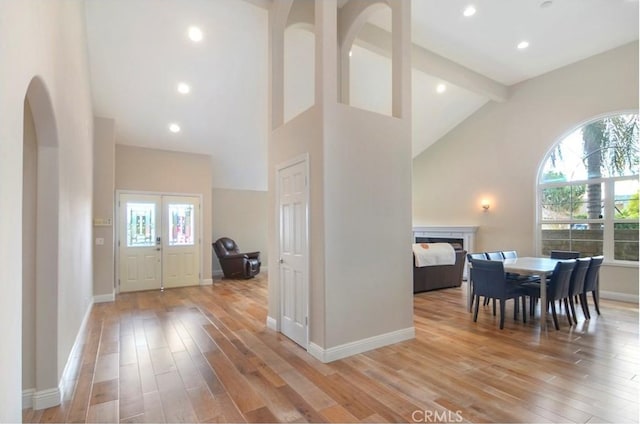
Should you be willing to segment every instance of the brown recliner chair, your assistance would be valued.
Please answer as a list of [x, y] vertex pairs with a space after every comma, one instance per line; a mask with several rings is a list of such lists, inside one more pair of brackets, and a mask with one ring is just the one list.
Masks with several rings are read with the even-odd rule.
[[260, 272], [260, 267], [261, 263], [259, 258], [260, 252], [254, 252], [240, 253], [235, 241], [227, 237], [221, 237], [213, 244], [213, 248], [219, 260], [225, 278], [236, 279], [245, 279], [252, 278]]

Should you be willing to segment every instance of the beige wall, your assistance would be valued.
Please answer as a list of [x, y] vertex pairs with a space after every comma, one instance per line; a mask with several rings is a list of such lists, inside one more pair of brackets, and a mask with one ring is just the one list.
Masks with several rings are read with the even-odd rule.
[[[212, 242], [221, 237], [229, 237], [236, 241], [241, 250], [245, 252], [252, 251], [261, 251], [262, 272], [266, 270], [269, 259], [267, 237], [268, 191], [237, 190], [214, 188], [212, 192]], [[219, 278], [222, 274], [219, 262], [209, 245], [205, 247], [209, 249], [210, 259], [213, 263], [214, 276]]]
[[[94, 121], [94, 182], [93, 215], [94, 220], [93, 233], [94, 249], [93, 253], [94, 265], [93, 274], [94, 298], [100, 301], [113, 299], [115, 291], [114, 282], [114, 221], [115, 171], [115, 120], [96, 117]], [[96, 242], [98, 238], [103, 239], [104, 244], [100, 245]], [[103, 220], [101, 224], [96, 224], [95, 219]], [[111, 224], [106, 223], [110, 218]]]
[[[0, 244], [0, 280], [4, 289], [0, 304], [0, 331], [4, 337], [0, 349], [0, 368], [2, 372], [0, 383], [0, 422], [21, 422], [22, 356], [21, 352], [22, 312], [22, 211], [17, 205], [22, 205], [23, 155], [23, 124], [25, 95], [32, 79], [38, 76], [46, 89], [50, 102], [50, 132], [46, 134], [37, 134], [39, 141], [50, 138], [57, 140], [57, 146], [47, 149], [56, 156], [57, 202], [38, 206], [49, 207], [48, 216], [56, 217], [57, 243], [51, 254], [57, 277], [56, 285], [50, 280], [53, 292], [38, 308], [38, 315], [48, 317], [52, 330], [43, 339], [47, 343], [36, 346], [39, 353], [36, 367], [37, 389], [45, 393], [55, 392], [78, 331], [91, 304], [92, 290], [91, 224], [92, 192], [92, 110], [89, 82], [83, 2], [68, 0], [51, 1], [35, 0], [30, 1], [4, 0], [0, 4], [0, 43], [0, 196], [4, 210], [0, 228], [3, 238], [13, 242]], [[31, 102], [36, 130], [44, 127]]]
[[[535, 245], [536, 181], [539, 166], [547, 153], [564, 134], [596, 116], [618, 111], [638, 110], [638, 43], [632, 43], [519, 84], [510, 88], [510, 98], [504, 103], [489, 103], [413, 160], [413, 225], [433, 225], [466, 224], [479, 226], [476, 242], [476, 251], [514, 249], [522, 255], [537, 254]], [[638, 298], [638, 268], [607, 267], [603, 266], [601, 290], [621, 293]], [[491, 209], [483, 213], [479, 202], [485, 197], [491, 199]]]
[[212, 228], [211, 224], [212, 208], [212, 173], [210, 156], [120, 145], [116, 145], [115, 168], [115, 186], [117, 190], [194, 195], [202, 195], [201, 215], [203, 227], [202, 232], [202, 245], [201, 264], [202, 280], [210, 282], [211, 274], [211, 252]]

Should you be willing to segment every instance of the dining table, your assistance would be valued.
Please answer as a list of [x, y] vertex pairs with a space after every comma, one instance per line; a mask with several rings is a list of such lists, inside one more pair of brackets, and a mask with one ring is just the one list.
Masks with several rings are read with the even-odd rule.
[[[536, 275], [540, 277], [541, 284], [540, 284], [541, 324], [541, 328], [546, 330], [547, 326], [546, 320], [547, 306], [546, 282], [547, 278], [553, 271], [557, 263], [564, 259], [552, 259], [548, 257], [516, 257], [518, 258], [506, 259], [503, 260], [504, 268], [505, 272], [509, 272], [530, 275]], [[469, 284], [467, 284], [467, 289], [468, 301], [472, 302], [472, 282], [470, 278]]]

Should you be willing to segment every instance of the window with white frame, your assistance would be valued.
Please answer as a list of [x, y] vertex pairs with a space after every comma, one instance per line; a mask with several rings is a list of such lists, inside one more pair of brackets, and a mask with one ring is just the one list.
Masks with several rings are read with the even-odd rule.
[[639, 250], [639, 165], [638, 114], [622, 114], [597, 119], [582, 126], [558, 142], [544, 160], [538, 182], [538, 227], [541, 253], [546, 256], [553, 250], [568, 250], [579, 251], [582, 256], [604, 255], [607, 262], [638, 262]]

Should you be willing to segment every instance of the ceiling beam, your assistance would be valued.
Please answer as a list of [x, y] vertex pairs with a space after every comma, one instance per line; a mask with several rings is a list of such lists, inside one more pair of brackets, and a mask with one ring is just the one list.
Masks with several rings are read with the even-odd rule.
[[[508, 97], [508, 87], [457, 63], [445, 58], [414, 43], [412, 47], [412, 67], [427, 74], [439, 78], [452, 84], [488, 98], [495, 101], [502, 102], [506, 101]], [[369, 23], [363, 26], [354, 43], [359, 46], [377, 53], [387, 58], [391, 58], [391, 34], [387, 31]]]
[[268, 10], [270, 9], [273, 3], [273, 0], [243, 0], [248, 3], [252, 4], [261, 8]]

